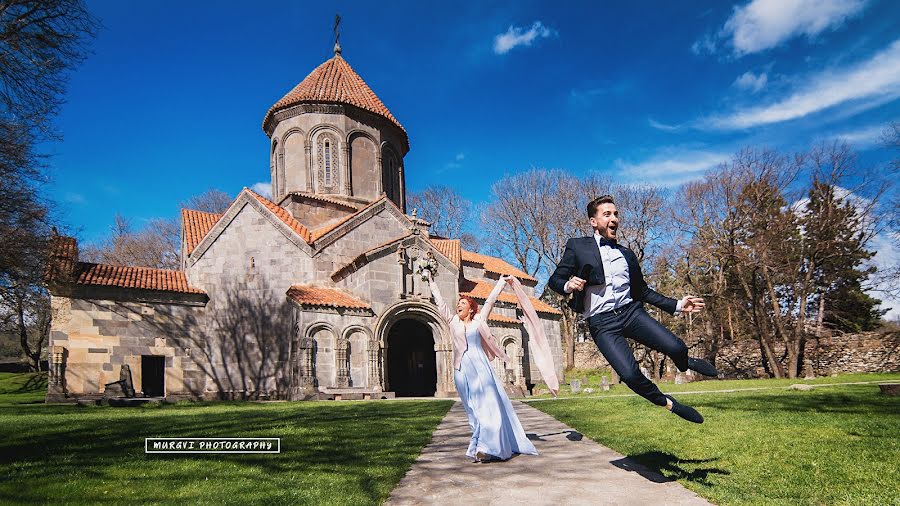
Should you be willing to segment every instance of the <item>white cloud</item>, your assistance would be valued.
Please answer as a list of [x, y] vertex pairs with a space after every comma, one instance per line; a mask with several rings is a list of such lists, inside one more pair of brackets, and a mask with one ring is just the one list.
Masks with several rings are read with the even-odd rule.
[[862, 149], [875, 146], [881, 143], [888, 125], [880, 124], [878, 125], [872, 125], [832, 135], [831, 138], [841, 140], [848, 143], [857, 149]]
[[657, 121], [652, 118], [648, 118], [648, 124], [653, 128], [659, 130], [670, 132], [677, 131], [682, 127], [679, 125], [671, 125], [667, 124]]
[[259, 182], [254, 184], [251, 188], [253, 191], [266, 198], [272, 198], [272, 187], [271, 183], [263, 182]]
[[522, 27], [510, 26], [506, 32], [495, 36], [493, 49], [495, 53], [501, 55], [506, 53], [518, 46], [531, 46], [534, 41], [539, 38], [549, 38], [557, 35], [556, 31], [545, 26], [539, 21], [535, 21], [529, 29]]
[[691, 180], [702, 178], [708, 170], [731, 158], [731, 153], [694, 149], [672, 148], [664, 148], [646, 160], [639, 162], [632, 162], [619, 159], [614, 162], [617, 171], [631, 182], [649, 182], [663, 186], [675, 186]]
[[459, 153], [455, 156], [455, 160], [458, 162], [460, 162], [465, 159], [465, 154], [463, 153]]
[[692, 52], [696, 55], [701, 55], [705, 53], [711, 54], [715, 53], [717, 47], [715, 38], [709, 35], [705, 35], [703, 38], [697, 41], [693, 44], [691, 48]]
[[77, 193], [71, 192], [67, 192], [64, 196], [65, 201], [72, 204], [80, 205], [86, 203], [86, 199], [85, 199], [84, 195]]
[[798, 36], [814, 37], [827, 29], [837, 29], [848, 19], [860, 13], [866, 5], [867, 0], [754, 0], [744, 6], [736, 8], [725, 24], [719, 36], [730, 39], [736, 56], [742, 56], [772, 48]]
[[741, 89], [748, 90], [754, 93], [761, 91], [766, 85], [768, 81], [768, 75], [764, 72], [757, 75], [752, 72], [748, 71], [737, 78], [734, 83], [735, 86]]
[[823, 71], [804, 80], [805, 84], [788, 97], [768, 105], [744, 108], [723, 116], [713, 116], [701, 121], [702, 125], [710, 128], [724, 130], [736, 130], [771, 124], [800, 118], [847, 102], [868, 100], [868, 108], [900, 96], [900, 40], [896, 40], [885, 49], [866, 60], [844, 69]]

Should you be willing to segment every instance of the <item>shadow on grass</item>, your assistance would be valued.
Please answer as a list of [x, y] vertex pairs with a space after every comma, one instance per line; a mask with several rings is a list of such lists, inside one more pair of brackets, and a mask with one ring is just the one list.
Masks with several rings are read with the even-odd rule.
[[544, 437], [552, 436], [556, 435], [565, 434], [567, 439], [570, 441], [580, 441], [583, 439], [583, 435], [581, 433], [574, 430], [567, 430], [565, 431], [545, 434], [541, 434], [527, 433], [526, 435], [529, 440], [534, 441], [545, 441]]
[[[0, 409], [0, 420], [4, 424], [0, 446], [0, 467], [16, 469], [5, 478], [24, 486], [6, 488], [0, 495], [0, 502], [52, 502], [70, 500], [92, 502], [98, 496], [65, 496], [66, 483], [97, 484], [121, 468], [147, 469], [151, 465], [151, 476], [122, 478], [117, 485], [138, 487], [146, 497], [153, 497], [165, 488], [188, 487], [200, 477], [193, 470], [199, 464], [213, 473], [224, 470], [234, 481], [251, 476], [259, 495], [256, 499], [284, 499], [284, 487], [300, 476], [314, 486], [316, 475], [341, 482], [351, 497], [374, 503], [382, 501], [429, 440], [432, 431], [449, 408], [449, 403], [425, 402], [332, 405], [291, 403], [179, 405], [154, 408], [79, 408], [72, 406], [12, 406]], [[145, 455], [144, 437], [244, 437], [282, 437], [282, 454]], [[215, 491], [216, 498], [228, 497], [227, 492]], [[213, 498], [196, 495], [195, 500], [209, 501]]]
[[[652, 451], [626, 457], [609, 463], [621, 469], [636, 473], [648, 480], [657, 483], [662, 483], [680, 480], [685, 480], [709, 486], [708, 476], [712, 474], [723, 475], [730, 475], [728, 471], [712, 467], [703, 467], [699, 465], [717, 461], [719, 459], [680, 459], [672, 454], [656, 451]], [[696, 467], [690, 471], [688, 467]]]
[[855, 387], [856, 392], [837, 392], [821, 389], [810, 391], [789, 391], [783, 390], [765, 394], [746, 394], [702, 395], [692, 396], [687, 402], [696, 398], [695, 407], [708, 407], [730, 411], [756, 412], [779, 411], [792, 413], [805, 412], [880, 416], [899, 415], [897, 398], [879, 394], [877, 385]]

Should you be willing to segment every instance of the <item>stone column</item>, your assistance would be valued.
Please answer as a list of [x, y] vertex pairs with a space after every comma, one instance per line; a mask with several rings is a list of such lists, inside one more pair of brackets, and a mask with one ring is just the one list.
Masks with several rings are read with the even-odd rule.
[[368, 387], [378, 392], [382, 391], [381, 370], [379, 363], [380, 346], [377, 340], [373, 339], [368, 342], [367, 358], [368, 356]]
[[343, 165], [343, 177], [344, 181], [343, 194], [348, 196], [352, 195], [351, 175], [350, 160], [350, 146], [345, 142], [342, 147]]
[[313, 187], [313, 177], [314, 173], [313, 168], [313, 163], [311, 151], [311, 145], [307, 143], [304, 147], [306, 162], [306, 191], [310, 193], [314, 192]]
[[382, 162], [382, 157], [381, 150], [377, 150], [376, 157], [376, 162], [377, 172], [379, 176], [376, 179], [376, 195], [379, 196], [384, 192], [383, 184], [384, 172], [384, 168]]
[[67, 397], [65, 379], [65, 369], [68, 350], [62, 346], [52, 346], [50, 360], [50, 378], [46, 400], [49, 402], [58, 402], [63, 400]]
[[399, 181], [399, 193], [400, 207], [403, 212], [406, 213], [406, 206], [405, 183], [405, 177], [404, 166], [402, 161], [398, 161]]
[[350, 386], [350, 366], [348, 354], [349, 344], [348, 340], [341, 338], [337, 341], [335, 349], [336, 385], [339, 388], [346, 388]]

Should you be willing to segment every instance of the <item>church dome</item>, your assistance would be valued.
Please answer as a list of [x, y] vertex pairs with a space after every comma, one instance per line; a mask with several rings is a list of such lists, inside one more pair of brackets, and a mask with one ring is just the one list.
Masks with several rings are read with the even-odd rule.
[[311, 72], [307, 77], [269, 109], [263, 121], [263, 129], [266, 130], [275, 113], [301, 103], [334, 103], [351, 105], [385, 118], [405, 132], [404, 128], [372, 90], [338, 52], [335, 56], [323, 63]]

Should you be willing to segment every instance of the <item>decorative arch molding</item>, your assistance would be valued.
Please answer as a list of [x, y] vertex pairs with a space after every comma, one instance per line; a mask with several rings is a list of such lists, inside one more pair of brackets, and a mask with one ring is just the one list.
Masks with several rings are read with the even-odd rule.
[[320, 321], [308, 325], [305, 334], [304, 334], [306, 338], [314, 339], [315, 334], [320, 330], [326, 330], [331, 333], [333, 338], [337, 339], [337, 335], [332, 324], [326, 322]]
[[347, 137], [342, 130], [336, 126], [332, 124], [325, 123], [321, 123], [311, 128], [307, 134], [307, 139], [306, 137], [307, 144], [313, 144], [315, 138], [320, 132], [325, 131], [330, 131], [334, 133], [339, 139], [343, 139]]
[[311, 176], [308, 156], [309, 146], [306, 133], [302, 128], [294, 126], [282, 133], [280, 138], [281, 144], [281, 163], [282, 167], [278, 185], [279, 193], [273, 193], [276, 203], [289, 192], [302, 191], [308, 187]]
[[501, 343], [501, 347], [505, 347], [506, 345], [511, 344], [511, 343], [521, 347], [520, 344], [519, 340], [516, 336], [510, 335], [505, 335], [505, 336], [501, 338], [500, 343]]
[[439, 347], [451, 345], [449, 325], [438, 312], [435, 305], [421, 301], [399, 301], [385, 310], [375, 323], [374, 338], [382, 348], [387, 348], [388, 344], [386, 340], [394, 324], [403, 319], [412, 318], [420, 321], [432, 328], [436, 351]]
[[410, 319], [418, 320], [431, 328], [434, 341], [435, 359], [437, 371], [437, 389], [436, 396], [441, 397], [449, 396], [455, 394], [455, 387], [453, 377], [452, 354], [452, 345], [449, 325], [438, 312], [436, 306], [425, 300], [403, 300], [392, 305], [383, 312], [375, 323], [373, 342], [377, 343], [380, 351], [378, 368], [381, 372], [378, 378], [383, 389], [389, 381], [387, 368], [387, 357], [389, 346], [387, 339], [394, 325], [401, 320]]
[[349, 149], [344, 140], [344, 134], [340, 129], [328, 124], [321, 124], [311, 129], [308, 136], [311, 149], [311, 168], [310, 175], [314, 175], [315, 185], [315, 192], [321, 194], [344, 194], [348, 193], [346, 186], [349, 182], [347, 173]]
[[353, 324], [344, 328], [341, 335], [342, 339], [346, 339], [349, 340], [353, 333], [359, 332], [365, 335], [367, 342], [372, 342], [373, 334], [371, 329], [365, 326], [357, 324]]
[[379, 141], [367, 131], [360, 129], [354, 129], [349, 131], [345, 137], [345, 141], [349, 144], [353, 140], [358, 137], [365, 137], [369, 139], [376, 147], [380, 145]]

